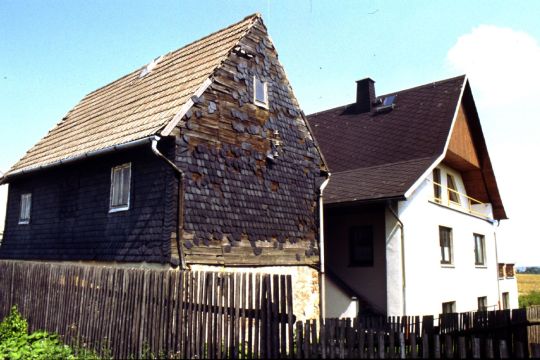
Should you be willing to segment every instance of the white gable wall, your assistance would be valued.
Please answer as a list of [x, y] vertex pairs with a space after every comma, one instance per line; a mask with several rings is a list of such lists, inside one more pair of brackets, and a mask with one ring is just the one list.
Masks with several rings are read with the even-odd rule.
[[[431, 202], [434, 193], [430, 175], [419, 187], [407, 201], [399, 201], [398, 214], [404, 225], [405, 283], [405, 293], [402, 286], [401, 245], [401, 234], [394, 227], [396, 221], [388, 211], [386, 216], [387, 224], [387, 303], [389, 315], [402, 315], [405, 308], [406, 313], [412, 315], [432, 315], [441, 313], [443, 302], [455, 301], [457, 312], [472, 311], [477, 310], [477, 297], [486, 296], [490, 307], [498, 306], [499, 297], [496, 253], [495, 244], [494, 227], [489, 221]], [[453, 265], [440, 265], [441, 253], [439, 241], [439, 226], [452, 227], [453, 249]], [[485, 235], [486, 266], [475, 266], [474, 233]], [[466, 193], [460, 174], [445, 166], [439, 166], [441, 170], [443, 201], [446, 194], [446, 175], [449, 171], [455, 178], [459, 192]], [[405, 296], [405, 307], [403, 305], [403, 292]], [[462, 204], [467, 200], [462, 198]]]

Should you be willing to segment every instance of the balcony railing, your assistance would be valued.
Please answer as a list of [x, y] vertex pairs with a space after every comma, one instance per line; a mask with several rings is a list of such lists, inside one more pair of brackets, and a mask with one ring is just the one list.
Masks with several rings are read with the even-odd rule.
[[[438, 186], [440, 190], [440, 197], [433, 195], [432, 201], [439, 204], [479, 217], [486, 219], [492, 219], [491, 206], [467, 195], [445, 186], [439, 183], [429, 180], [434, 186]], [[452, 197], [457, 198], [459, 202], [450, 200]], [[466, 203], [462, 204], [462, 203], [464, 198]], [[451, 196], [450, 193], [455, 194], [455, 196]]]

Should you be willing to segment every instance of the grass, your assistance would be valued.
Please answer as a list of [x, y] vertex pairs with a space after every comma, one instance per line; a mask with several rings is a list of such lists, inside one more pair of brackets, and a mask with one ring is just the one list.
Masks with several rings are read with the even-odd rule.
[[517, 278], [518, 289], [519, 297], [519, 307], [526, 307], [532, 305], [540, 305], [540, 274], [516, 274]]
[[516, 274], [517, 278], [518, 289], [519, 295], [527, 295], [534, 292], [540, 292], [540, 274]]

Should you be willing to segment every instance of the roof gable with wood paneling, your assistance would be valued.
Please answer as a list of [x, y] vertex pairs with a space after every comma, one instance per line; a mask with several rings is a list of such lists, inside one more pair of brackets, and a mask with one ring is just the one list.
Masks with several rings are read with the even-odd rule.
[[33, 147], [11, 168], [7, 175], [42, 167], [93, 152], [131, 142], [160, 133], [175, 117], [205, 81], [209, 79], [239, 41], [260, 17], [256, 14], [245, 18], [239, 22], [156, 59], [154, 66], [146, 75], [142, 76], [143, 67], [87, 95], [44, 137]]

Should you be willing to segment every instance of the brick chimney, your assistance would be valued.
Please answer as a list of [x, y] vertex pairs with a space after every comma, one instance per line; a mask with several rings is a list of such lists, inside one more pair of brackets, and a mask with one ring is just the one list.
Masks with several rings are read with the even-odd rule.
[[355, 111], [357, 113], [362, 113], [371, 111], [376, 98], [375, 89], [375, 81], [370, 78], [365, 78], [357, 81], [357, 91]]

